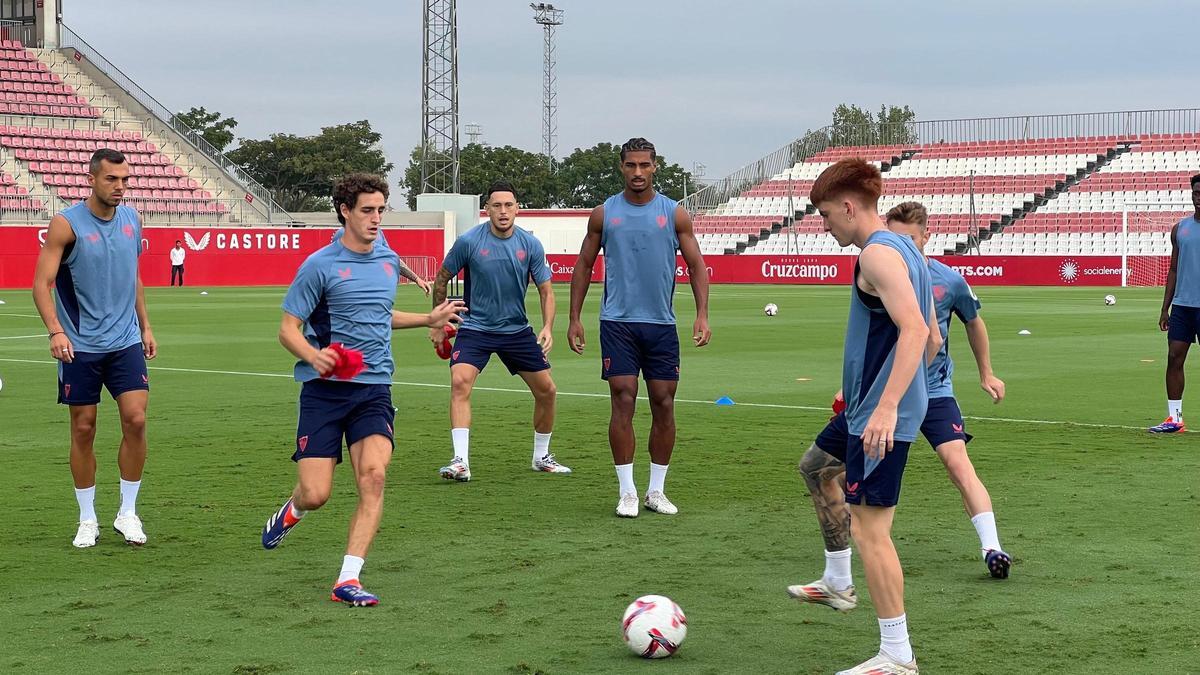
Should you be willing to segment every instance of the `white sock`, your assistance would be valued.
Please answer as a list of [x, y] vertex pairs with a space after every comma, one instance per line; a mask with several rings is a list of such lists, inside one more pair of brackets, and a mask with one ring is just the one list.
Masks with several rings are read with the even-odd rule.
[[1169, 418], [1176, 422], [1182, 422], [1182, 399], [1177, 400], [1168, 400], [1168, 414]]
[[980, 545], [985, 555], [988, 550], [1002, 550], [1000, 544], [994, 516], [994, 512], [982, 512], [971, 518], [971, 521], [975, 528], [980, 540]]
[[822, 578], [837, 591], [844, 591], [853, 585], [851, 566], [851, 557], [852, 549], [847, 548], [839, 551], [825, 551], [826, 564], [824, 573]]
[[909, 663], [915, 659], [909, 638], [907, 627], [906, 615], [902, 613], [899, 617], [888, 619], [878, 619], [881, 637], [881, 645], [880, 650], [901, 663]]
[[120, 483], [121, 505], [117, 515], [132, 515], [136, 513], [136, 501], [140, 487], [140, 481], [127, 481], [121, 478]]
[[98, 521], [94, 508], [95, 485], [84, 489], [75, 488], [75, 494], [79, 507], [79, 521]]
[[294, 500], [290, 506], [290, 512], [292, 517], [298, 520], [302, 518], [307, 512], [307, 511], [299, 509], [295, 504]]
[[534, 435], [533, 454], [533, 461], [537, 461], [543, 459], [549, 452], [549, 446], [552, 433], [540, 433], [535, 431]]
[[658, 492], [663, 492], [665, 480], [669, 465], [661, 465], [651, 462], [650, 465], [650, 475], [647, 493]]
[[470, 428], [452, 428], [451, 431], [453, 447], [455, 456], [460, 458], [465, 463], [469, 464], [469, 438]]
[[633, 463], [622, 465], [615, 465], [615, 467], [619, 482], [619, 487], [621, 496], [628, 494], [637, 494], [637, 490], [633, 476]]
[[343, 564], [337, 582], [339, 584], [351, 580], [358, 579], [365, 561], [364, 558], [345, 554]]

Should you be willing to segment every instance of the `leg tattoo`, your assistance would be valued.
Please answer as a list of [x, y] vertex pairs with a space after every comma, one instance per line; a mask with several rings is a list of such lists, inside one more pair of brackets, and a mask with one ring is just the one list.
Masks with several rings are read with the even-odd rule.
[[843, 490], [845, 467], [843, 463], [814, 444], [808, 450], [801, 459], [798, 467], [810, 492], [818, 518], [827, 551], [839, 551], [849, 547], [850, 531], [850, 512], [846, 504]]

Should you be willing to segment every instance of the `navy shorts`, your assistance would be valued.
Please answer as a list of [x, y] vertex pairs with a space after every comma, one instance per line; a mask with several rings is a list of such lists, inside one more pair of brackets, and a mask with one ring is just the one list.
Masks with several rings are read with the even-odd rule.
[[658, 324], [633, 322], [600, 321], [600, 332], [602, 363], [602, 379], [606, 380], [613, 376], [637, 375], [641, 372], [645, 380], [660, 380], [675, 381], [679, 380], [680, 348], [676, 326], [672, 324]]
[[965, 431], [964, 421], [959, 407], [955, 398], [951, 397], [929, 398], [927, 414], [921, 425], [921, 432], [934, 449], [945, 443], [960, 440], [968, 444], [973, 437]]
[[850, 435], [844, 413], [839, 413], [816, 438], [817, 447], [843, 462], [846, 467], [846, 486], [845, 495], [847, 503], [886, 507], [897, 506], [903, 474], [911, 442], [895, 440], [892, 449], [868, 476], [864, 476], [866, 460], [860, 436]]
[[1168, 340], [1192, 343], [1200, 340], [1200, 308], [1183, 306], [1173, 305], [1169, 316], [1168, 333]]
[[523, 330], [513, 333], [493, 333], [469, 329], [460, 330], [455, 338], [450, 360], [451, 366], [463, 363], [475, 366], [479, 371], [483, 371], [492, 354], [496, 354], [504, 364], [512, 375], [522, 372], [538, 372], [551, 367], [530, 326]]
[[296, 446], [292, 459], [296, 461], [305, 458], [334, 458], [341, 464], [343, 441], [349, 446], [371, 435], [384, 435], [394, 443], [393, 423], [395, 410], [392, 405], [390, 385], [341, 382], [318, 379], [303, 383], [300, 396]]
[[149, 390], [147, 365], [142, 345], [138, 343], [118, 351], [98, 353], [76, 352], [71, 363], [59, 362], [58, 393], [58, 403], [69, 405], [96, 405], [100, 402], [102, 386], [106, 388], [114, 399], [126, 392], [137, 390]]

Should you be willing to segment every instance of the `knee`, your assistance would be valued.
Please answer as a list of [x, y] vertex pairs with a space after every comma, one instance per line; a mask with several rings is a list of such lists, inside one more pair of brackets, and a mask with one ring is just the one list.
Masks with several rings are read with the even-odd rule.
[[96, 428], [96, 418], [93, 416], [81, 416], [73, 419], [71, 425], [71, 432], [73, 436], [78, 439], [90, 439], [94, 437]]
[[612, 391], [611, 398], [614, 410], [619, 410], [620, 412], [632, 415], [636, 404], [636, 388], [621, 388]]
[[331, 492], [331, 486], [326, 485], [322, 486], [301, 484], [296, 492], [298, 492], [296, 501], [298, 506], [304, 510], [314, 510], [320, 508], [329, 500]]
[[841, 474], [843, 467], [838, 461], [815, 444], [812, 444], [799, 461], [798, 469], [812, 493], [817, 491], [840, 490], [841, 486], [837, 478]]
[[557, 386], [551, 381], [547, 386], [539, 388], [533, 393], [536, 400], [542, 403], [552, 403], [556, 400], [557, 392]]
[[667, 421], [673, 421], [674, 401], [673, 397], [669, 396], [658, 396], [652, 398], [650, 402], [652, 414], [655, 418], [667, 418]]
[[360, 494], [364, 496], [376, 496], [382, 494], [386, 480], [386, 467], [382, 465], [374, 465], [363, 468], [360, 472], [357, 478]]
[[956, 459], [946, 462], [946, 469], [950, 479], [955, 486], [961, 490], [965, 487], [971, 485], [977, 480], [974, 468], [969, 459], [964, 456]]
[[144, 433], [146, 424], [146, 414], [144, 410], [137, 410], [122, 415], [121, 421], [124, 432], [128, 435], [140, 435]]
[[451, 381], [452, 397], [459, 399], [466, 399], [470, 397], [473, 386], [473, 382], [471, 378], [461, 375], [452, 375]]

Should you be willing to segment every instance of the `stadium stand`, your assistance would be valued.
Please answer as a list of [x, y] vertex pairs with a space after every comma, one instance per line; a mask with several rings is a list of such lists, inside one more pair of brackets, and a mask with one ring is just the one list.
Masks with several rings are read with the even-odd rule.
[[[1166, 219], [1187, 215], [1176, 205], [1188, 203], [1188, 178], [1200, 169], [1200, 134], [1189, 134], [1020, 139], [977, 142], [828, 147], [721, 204], [696, 216], [696, 229], [703, 253], [856, 254], [854, 247], [842, 249], [825, 233], [807, 195], [817, 175], [837, 159], [859, 156], [879, 166], [884, 175], [884, 195], [879, 206], [881, 213], [904, 200], [922, 201], [930, 213], [931, 238], [925, 253], [936, 255], [974, 250], [980, 253], [1028, 255], [1074, 253], [1119, 254], [1122, 205], [1130, 203], [1156, 204]], [[1170, 251], [1160, 224], [1136, 236], [1130, 252], [1160, 255]]]

